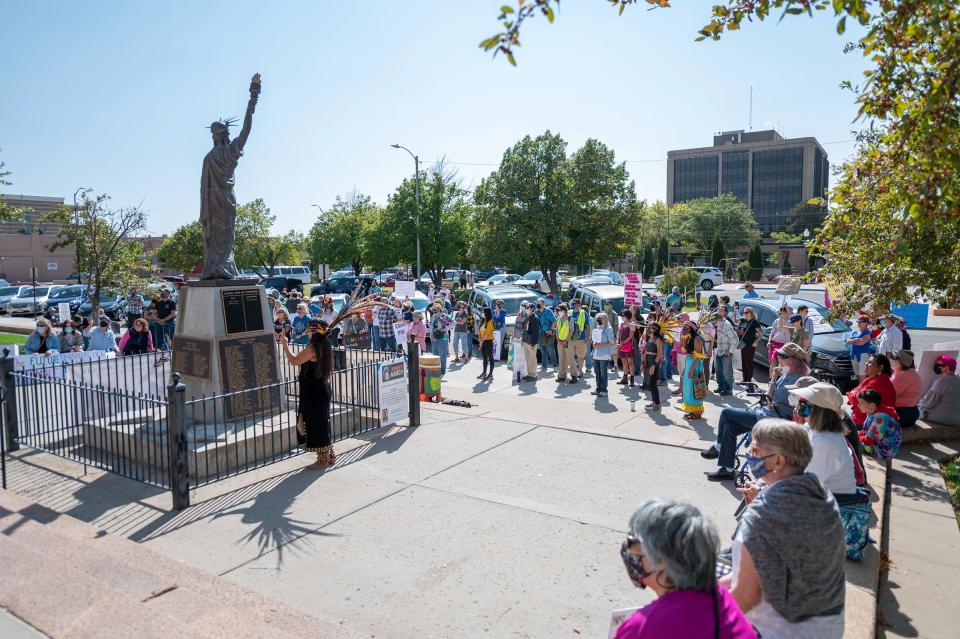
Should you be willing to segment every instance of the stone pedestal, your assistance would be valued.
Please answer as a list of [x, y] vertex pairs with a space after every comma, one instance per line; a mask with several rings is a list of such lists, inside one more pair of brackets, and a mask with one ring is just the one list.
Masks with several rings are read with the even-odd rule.
[[[276, 345], [272, 319], [264, 288], [252, 280], [210, 280], [193, 283], [181, 289], [173, 351], [173, 371], [180, 373], [187, 388], [187, 400], [226, 395], [216, 400], [208, 400], [188, 406], [187, 416], [196, 422], [225, 423], [250, 420], [282, 409]], [[254, 392], [242, 392], [255, 387], [262, 389]]]

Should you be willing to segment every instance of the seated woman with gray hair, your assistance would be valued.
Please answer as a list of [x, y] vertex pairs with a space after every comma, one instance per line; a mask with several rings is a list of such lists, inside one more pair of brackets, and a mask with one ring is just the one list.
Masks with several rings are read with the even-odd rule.
[[715, 571], [719, 538], [715, 527], [690, 503], [653, 498], [640, 505], [630, 518], [630, 533], [621, 548], [621, 555], [631, 581], [639, 588], [650, 587], [657, 595], [657, 599], [635, 613], [618, 628], [616, 639], [666, 638], [707, 639], [755, 639], [756, 634], [728, 590], [718, 586]]
[[813, 457], [812, 440], [803, 426], [784, 419], [763, 419], [754, 426], [751, 445], [745, 460], [756, 480], [763, 479], [763, 489], [751, 481], [742, 490], [749, 504], [742, 516], [733, 540], [733, 572], [720, 581], [729, 585], [732, 594], [750, 621], [764, 639], [811, 637], [823, 639], [841, 639], [844, 633], [845, 559], [845, 537], [836, 501], [815, 475], [803, 472]]

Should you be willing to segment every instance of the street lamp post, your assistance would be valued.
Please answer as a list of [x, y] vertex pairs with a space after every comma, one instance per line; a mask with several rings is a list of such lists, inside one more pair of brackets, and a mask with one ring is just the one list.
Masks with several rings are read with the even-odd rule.
[[73, 205], [75, 229], [75, 267], [77, 271], [77, 284], [82, 284], [81, 277], [81, 269], [79, 249], [80, 244], [79, 231], [79, 210], [77, 204], [77, 196], [85, 187], [79, 187], [73, 195]]
[[804, 228], [803, 234], [806, 258], [806, 268], [809, 272], [810, 268], [810, 259], [809, 248], [808, 241], [809, 243], [810, 232], [808, 228]]
[[415, 188], [416, 210], [416, 258], [417, 264], [415, 278], [415, 282], [419, 282], [422, 274], [421, 265], [420, 223], [420, 210], [421, 206], [420, 199], [420, 187], [419, 164], [418, 156], [402, 145], [396, 144], [392, 144], [392, 148], [402, 149], [408, 152], [415, 161]]

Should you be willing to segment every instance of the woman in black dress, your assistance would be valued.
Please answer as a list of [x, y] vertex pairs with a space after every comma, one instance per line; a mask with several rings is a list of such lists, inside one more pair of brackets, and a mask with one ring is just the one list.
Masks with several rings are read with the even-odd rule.
[[300, 367], [298, 378], [300, 398], [297, 419], [297, 444], [304, 445], [306, 452], [317, 452], [316, 467], [332, 466], [335, 462], [335, 456], [332, 445], [330, 414], [332, 393], [329, 380], [333, 370], [333, 359], [332, 348], [327, 333], [329, 328], [327, 322], [314, 318], [309, 321], [307, 331], [309, 341], [298, 354], [291, 352], [286, 336], [280, 333], [278, 339], [289, 362]]

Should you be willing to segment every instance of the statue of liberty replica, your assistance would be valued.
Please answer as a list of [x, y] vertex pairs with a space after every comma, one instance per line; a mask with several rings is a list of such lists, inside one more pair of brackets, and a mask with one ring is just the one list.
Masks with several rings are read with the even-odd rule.
[[234, 279], [239, 276], [234, 261], [235, 226], [236, 220], [236, 201], [234, 193], [234, 172], [252, 127], [252, 119], [261, 89], [260, 74], [254, 74], [249, 89], [250, 97], [239, 135], [231, 141], [228, 128], [233, 124], [233, 118], [214, 121], [210, 126], [214, 146], [203, 159], [201, 186], [201, 205], [200, 220], [203, 232], [203, 269], [200, 280]]

